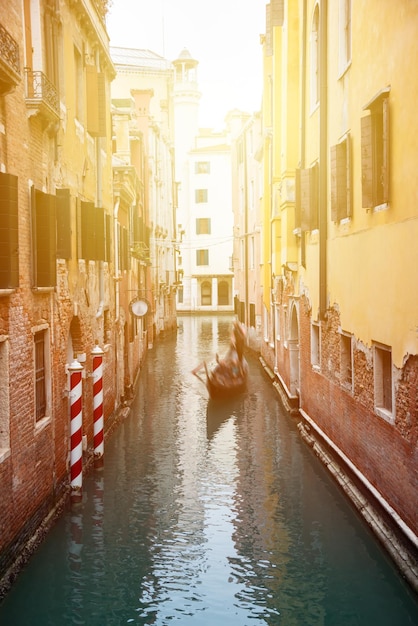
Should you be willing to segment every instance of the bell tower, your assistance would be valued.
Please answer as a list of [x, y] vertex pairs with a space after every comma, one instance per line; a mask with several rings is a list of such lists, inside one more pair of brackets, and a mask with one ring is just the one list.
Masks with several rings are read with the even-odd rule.
[[188, 50], [184, 48], [177, 59], [173, 61], [175, 73], [174, 80], [174, 118], [175, 140], [175, 173], [176, 181], [182, 182], [184, 177], [184, 169], [187, 158], [187, 154], [194, 145], [194, 140], [198, 133], [198, 120], [199, 102], [201, 95], [198, 88], [197, 75], [197, 71], [198, 61], [192, 58]]

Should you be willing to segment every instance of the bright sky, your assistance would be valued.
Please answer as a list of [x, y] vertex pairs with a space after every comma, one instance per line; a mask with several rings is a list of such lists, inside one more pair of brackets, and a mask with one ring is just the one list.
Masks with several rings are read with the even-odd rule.
[[110, 45], [151, 50], [171, 61], [176, 59], [183, 48], [187, 48], [193, 58], [198, 61], [198, 84], [202, 95], [199, 110], [199, 125], [220, 129], [224, 127], [224, 119], [229, 110], [236, 108], [251, 113], [261, 108], [262, 65], [262, 52], [259, 35], [265, 33], [265, 7], [268, 0], [112, 0], [107, 20], [107, 27], [110, 38]]

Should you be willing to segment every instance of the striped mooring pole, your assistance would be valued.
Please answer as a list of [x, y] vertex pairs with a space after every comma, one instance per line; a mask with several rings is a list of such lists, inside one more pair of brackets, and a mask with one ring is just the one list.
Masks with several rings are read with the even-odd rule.
[[82, 483], [82, 375], [83, 367], [74, 357], [74, 361], [68, 367], [70, 374], [70, 416], [71, 420], [70, 425], [71, 450], [70, 451], [70, 484], [72, 492], [72, 497], [81, 497]]
[[104, 430], [103, 407], [103, 351], [96, 341], [96, 344], [91, 353], [93, 357], [93, 423], [94, 445], [94, 453], [95, 465], [99, 464], [103, 461], [104, 445]]

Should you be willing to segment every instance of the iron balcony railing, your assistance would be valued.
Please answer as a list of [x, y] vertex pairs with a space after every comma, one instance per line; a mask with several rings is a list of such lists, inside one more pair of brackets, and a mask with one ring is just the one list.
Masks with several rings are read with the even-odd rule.
[[47, 110], [52, 114], [59, 118], [59, 98], [57, 90], [53, 84], [42, 71], [34, 71], [28, 68], [25, 68], [26, 86], [26, 101], [28, 106], [35, 107], [42, 107]]
[[14, 86], [20, 81], [20, 71], [19, 48], [18, 44], [11, 36], [1, 23], [0, 26], [0, 86], [1, 92], [7, 91]]

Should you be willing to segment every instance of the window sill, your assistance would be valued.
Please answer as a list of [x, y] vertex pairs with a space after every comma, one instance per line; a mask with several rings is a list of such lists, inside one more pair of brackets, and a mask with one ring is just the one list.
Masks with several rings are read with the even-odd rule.
[[394, 424], [395, 420], [395, 418], [394, 414], [390, 411], [381, 407], [375, 407], [375, 411], [376, 415], [380, 417], [386, 421], [391, 424]]
[[10, 457], [11, 453], [11, 452], [10, 448], [0, 448], [0, 463], [4, 462], [6, 459]]
[[36, 287], [36, 286], [32, 288], [32, 291], [35, 293], [53, 293], [55, 289], [55, 287], [54, 286], [46, 287]]
[[37, 434], [45, 429], [45, 428], [51, 421], [51, 417], [49, 416], [45, 416], [37, 421], [35, 425], [35, 434]]

